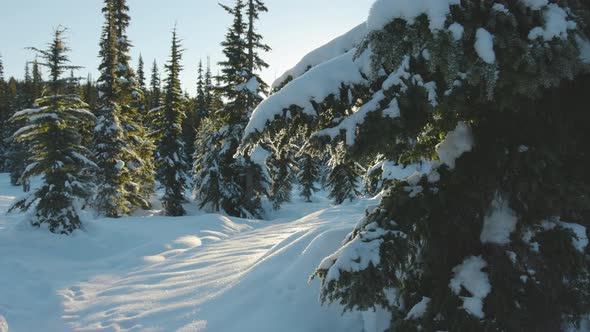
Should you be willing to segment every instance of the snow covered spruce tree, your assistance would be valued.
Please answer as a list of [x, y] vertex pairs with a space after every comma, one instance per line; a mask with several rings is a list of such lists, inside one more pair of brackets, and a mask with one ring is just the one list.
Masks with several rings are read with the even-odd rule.
[[259, 160], [257, 164], [265, 165], [268, 169], [268, 177], [270, 178], [269, 195], [269, 199], [272, 203], [275, 210], [279, 210], [284, 203], [291, 201], [291, 196], [293, 185], [296, 175], [295, 165], [293, 163], [293, 159], [296, 152], [295, 147], [287, 131], [284, 130], [277, 133], [273, 139], [267, 139], [268, 142], [261, 147], [262, 151], [270, 151], [264, 160]]
[[322, 262], [314, 275], [322, 280], [321, 299], [340, 302], [348, 309], [377, 310], [388, 323], [380, 328], [395, 331], [568, 331], [579, 324], [590, 311], [590, 284], [587, 228], [590, 224], [590, 179], [586, 170], [590, 165], [585, 146], [590, 140], [586, 95], [590, 85], [590, 9], [586, 1], [543, 0], [539, 1], [436, 0], [414, 1], [377, 0], [370, 11], [365, 39], [349, 52], [329, 59], [291, 82], [259, 106], [247, 127], [245, 149], [253, 145], [262, 135], [288, 120], [291, 125], [319, 117], [317, 107], [331, 98], [337, 98], [341, 86], [366, 87], [372, 92], [357, 99], [358, 109], [335, 126], [316, 132], [310, 144], [319, 149], [344, 143], [353, 159], [374, 151], [385, 155], [381, 175], [388, 181], [380, 205], [367, 211], [367, 216], [347, 238], [345, 245]]
[[312, 196], [321, 189], [316, 186], [316, 184], [319, 178], [319, 163], [311, 154], [303, 153], [298, 159], [298, 170], [297, 179], [300, 187], [300, 191], [299, 195], [307, 202], [312, 202]]
[[127, 36], [127, 30], [130, 23], [129, 8], [126, 0], [112, 0], [118, 44], [116, 48], [118, 62], [117, 73], [121, 86], [121, 92], [119, 99], [124, 119], [122, 124], [127, 136], [126, 140], [133, 152], [125, 166], [130, 169], [131, 179], [126, 185], [128, 193], [127, 200], [135, 207], [146, 209], [150, 207], [149, 201], [154, 192], [155, 184], [154, 146], [144, 125], [144, 119], [142, 111], [145, 101], [145, 97], [130, 63], [131, 59], [129, 55], [132, 45]]
[[155, 130], [153, 134], [156, 141], [158, 155], [156, 162], [158, 169], [158, 179], [165, 192], [162, 198], [162, 205], [167, 216], [181, 216], [186, 213], [182, 205], [185, 201], [186, 172], [188, 167], [184, 160], [184, 142], [182, 138], [182, 121], [185, 116], [184, 111], [185, 98], [182, 93], [179, 75], [182, 69], [180, 62], [182, 52], [180, 41], [177, 36], [175, 28], [172, 33], [172, 42], [170, 59], [169, 63], [165, 66], [168, 76], [165, 81], [163, 104], [160, 108], [152, 110]]
[[48, 69], [50, 77], [47, 83], [47, 95], [36, 100], [36, 107], [32, 109], [25, 109], [14, 114], [11, 121], [25, 121], [26, 125], [14, 134], [15, 139], [26, 144], [30, 149], [29, 162], [22, 175], [23, 180], [36, 176], [41, 176], [43, 182], [39, 188], [12, 206], [11, 210], [34, 210], [30, 216], [30, 221], [35, 227], [47, 226], [52, 233], [68, 234], [81, 227], [79, 212], [82, 201], [89, 195], [89, 173], [97, 166], [88, 159], [89, 151], [81, 145], [82, 139], [79, 129], [85, 124], [94, 122], [96, 118], [87, 109], [88, 105], [81, 101], [77, 95], [63, 95], [69, 84], [69, 79], [61, 77], [66, 71], [77, 67], [69, 65], [67, 53], [70, 49], [66, 47], [63, 37], [64, 29], [58, 28], [54, 33], [54, 38], [46, 50], [35, 49], [43, 60], [40, 64]]
[[99, 68], [101, 75], [98, 81], [100, 94], [99, 107], [96, 112], [99, 121], [95, 129], [94, 155], [99, 167], [98, 187], [95, 203], [97, 211], [109, 217], [120, 217], [128, 214], [136, 207], [149, 208], [149, 198], [153, 192], [153, 165], [152, 161], [153, 147], [141, 123], [139, 111], [143, 97], [133, 72], [130, 68], [128, 54], [130, 45], [125, 32], [129, 22], [125, 1], [115, 0], [105, 0], [103, 11], [106, 21], [103, 28], [100, 55], [102, 62]]
[[333, 200], [336, 204], [341, 204], [347, 201], [352, 201], [361, 194], [358, 189], [360, 173], [358, 165], [354, 161], [349, 159], [346, 152], [346, 148], [343, 144], [339, 144], [331, 149], [330, 149], [328, 165], [330, 167], [330, 171], [328, 175], [327, 184], [330, 192], [328, 197]]
[[[196, 142], [197, 151], [195, 153], [194, 167], [195, 199], [199, 201], [201, 207], [214, 211], [218, 208], [233, 216], [244, 217], [260, 217], [262, 213], [260, 198], [267, 190], [267, 179], [263, 170], [265, 166], [257, 164], [248, 156], [234, 157], [250, 113], [259, 101], [258, 93], [266, 86], [254, 73], [265, 65], [259, 57], [258, 52], [267, 48], [260, 43], [261, 37], [254, 33], [255, 29], [250, 27], [251, 33], [247, 35], [248, 26], [243, 17], [246, 5], [242, 0], [236, 0], [235, 7], [221, 6], [234, 17], [233, 22], [226, 35], [226, 39], [222, 42], [223, 50], [226, 60], [219, 63], [222, 68], [218, 78], [220, 85], [217, 89], [224, 102], [223, 109], [217, 111], [213, 119], [206, 124], [209, 128], [220, 127], [208, 139], [215, 137], [216, 144], [205, 146], [204, 142]], [[257, 1], [250, 13], [255, 15], [262, 10], [262, 2]], [[204, 135], [198, 134], [197, 139]], [[249, 20], [254, 24], [254, 18]]]

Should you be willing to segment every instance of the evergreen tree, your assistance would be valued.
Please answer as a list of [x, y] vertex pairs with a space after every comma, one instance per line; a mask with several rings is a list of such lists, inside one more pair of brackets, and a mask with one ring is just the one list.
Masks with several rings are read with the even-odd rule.
[[257, 157], [253, 158], [264, 170], [268, 170], [268, 176], [270, 183], [268, 193], [269, 199], [273, 204], [274, 210], [279, 210], [282, 204], [291, 201], [291, 194], [296, 172], [293, 163], [293, 157], [295, 154], [295, 146], [292, 142], [287, 130], [281, 130], [276, 133], [272, 139], [268, 138], [261, 146], [257, 148], [259, 152], [269, 152], [267, 157], [262, 160], [264, 158]]
[[129, 54], [132, 45], [127, 36], [127, 30], [130, 23], [129, 8], [126, 0], [111, 0], [113, 4], [113, 16], [115, 20], [115, 29], [117, 36], [117, 73], [121, 88], [121, 92], [118, 97], [122, 108], [123, 124], [126, 135], [126, 140], [132, 152], [130, 160], [126, 160], [126, 167], [130, 168], [131, 180], [125, 184], [128, 194], [126, 198], [133, 206], [148, 209], [151, 205], [149, 201], [154, 192], [155, 185], [154, 146], [144, 125], [145, 97], [130, 63], [131, 59]]
[[186, 100], [183, 95], [179, 76], [182, 69], [180, 62], [182, 54], [181, 46], [175, 28], [172, 33], [172, 40], [171, 53], [169, 62], [165, 67], [168, 75], [165, 81], [164, 105], [157, 111], [155, 124], [156, 130], [154, 134], [157, 142], [158, 157], [157, 162], [160, 185], [166, 190], [162, 199], [162, 205], [167, 216], [181, 216], [186, 213], [182, 205], [185, 201], [184, 193], [186, 188], [185, 182], [187, 166], [183, 158], [185, 144], [182, 139], [182, 123], [184, 116], [184, 104]]
[[145, 95], [147, 91], [146, 82], [146, 78], [144, 68], [144, 62], [142, 57], [141, 54], [139, 56], [137, 73], [138, 85], [144, 94]]
[[101, 74], [99, 81], [100, 98], [97, 113], [99, 122], [95, 130], [95, 156], [99, 169], [99, 183], [95, 204], [98, 211], [110, 217], [118, 217], [129, 214], [136, 207], [146, 208], [150, 207], [149, 200], [154, 186], [152, 157], [153, 153], [153, 146], [142, 125], [139, 110], [141, 108], [143, 96], [130, 66], [128, 53], [130, 45], [125, 33], [129, 23], [128, 8], [123, 0], [105, 0], [103, 11], [106, 21], [103, 29], [100, 54], [102, 62], [99, 68]]
[[[207, 78], [208, 79], [204, 70], [202, 61], [199, 61], [198, 69], [197, 86], [197, 93], [195, 101], [195, 108], [197, 116], [198, 121], [196, 124], [196, 128], [200, 127], [200, 122], [209, 115], [209, 109], [211, 100], [210, 91], [210, 87], [207, 86], [211, 84], [209, 76], [209, 82], [207, 82]], [[210, 73], [209, 67], [207, 70]]]
[[247, 107], [250, 113], [262, 100], [261, 93], [267, 93], [268, 89], [268, 85], [261, 79], [257, 72], [270, 66], [260, 57], [259, 51], [268, 52], [272, 49], [262, 41], [263, 37], [257, 33], [255, 25], [257, 20], [259, 20], [260, 13], [269, 12], [263, 1], [259, 0], [247, 0], [246, 14], [248, 18], [248, 26], [245, 38], [247, 50], [246, 82], [247, 102]]
[[316, 185], [320, 175], [319, 172], [320, 172], [319, 165], [315, 158], [308, 153], [304, 153], [298, 160], [299, 171], [297, 175], [300, 188], [300, 197], [304, 198], [306, 202], [312, 202], [313, 194], [319, 191], [319, 189]]
[[197, 75], [197, 93], [195, 98], [191, 101], [187, 96], [187, 106], [190, 106], [186, 113], [187, 115], [183, 123], [183, 136], [186, 143], [191, 142], [191, 144], [185, 144], [185, 148], [188, 161], [193, 158], [195, 151], [195, 141], [197, 136], [197, 132], [204, 118], [208, 117], [209, 107], [207, 104], [207, 100], [205, 80], [206, 79], [202, 61], [199, 61]]
[[234, 8], [219, 4], [226, 12], [233, 16], [233, 22], [226, 34], [225, 40], [221, 44], [226, 60], [219, 62], [221, 74], [217, 76], [219, 84], [218, 90], [223, 97], [225, 101], [224, 109], [220, 113], [223, 120], [226, 124], [233, 125], [238, 124], [244, 120], [248, 115], [248, 93], [246, 88], [247, 82], [247, 64], [248, 60], [247, 47], [244, 37], [247, 25], [244, 21], [243, 14], [245, 6], [243, 0], [236, 0]]
[[[198, 127], [199, 118], [196, 109], [196, 102], [191, 98], [189, 94], [185, 92], [182, 105], [182, 112], [184, 115], [182, 123], [182, 141], [194, 143], [196, 135], [196, 131]], [[182, 157], [188, 165], [192, 161], [192, 157], [194, 153], [194, 144], [184, 144], [184, 152], [182, 155]]]
[[213, 76], [211, 70], [210, 58], [207, 56], [207, 64], [204, 77], [204, 85], [203, 90], [205, 98], [205, 104], [208, 109], [207, 115], [209, 115], [211, 111], [214, 107], [214, 103], [213, 101], [214, 97], [214, 93], [217, 89], [215, 87], [213, 83]]
[[116, 49], [118, 37], [115, 27], [116, 26], [112, 1], [106, 0], [103, 12], [106, 21], [102, 31], [100, 56], [102, 61], [99, 67], [101, 74], [98, 80], [99, 96], [99, 106], [96, 112], [98, 123], [95, 129], [94, 154], [99, 170], [99, 179], [94, 207], [101, 213], [109, 217], [119, 217], [131, 213], [132, 205], [126, 200], [127, 194], [125, 183], [130, 181], [130, 172], [125, 166], [125, 161], [130, 158], [126, 155], [131, 153], [127, 147], [126, 136], [122, 123], [122, 110], [118, 100], [121, 90], [117, 72], [118, 62]]
[[30, 148], [31, 156], [22, 177], [26, 179], [35, 176], [42, 176], [43, 184], [27, 197], [16, 202], [11, 209], [29, 210], [33, 208], [34, 212], [30, 217], [30, 222], [35, 226], [47, 225], [51, 232], [56, 233], [68, 234], [81, 227], [81, 222], [79, 214], [80, 201], [87, 197], [89, 190], [87, 172], [97, 166], [88, 159], [89, 151], [81, 145], [82, 137], [78, 129], [81, 124], [95, 121], [95, 117], [87, 109], [87, 105], [76, 96], [63, 94], [68, 89], [69, 79], [61, 78], [65, 71], [77, 68], [68, 64], [67, 52], [69, 51], [63, 39], [63, 29], [57, 29], [54, 34], [54, 38], [46, 50], [35, 49], [44, 61], [40, 65], [45, 66], [50, 71], [50, 79], [47, 83], [48, 87], [48, 95], [35, 101], [38, 107], [17, 112], [11, 121], [26, 121], [27, 125], [18, 130], [14, 136], [21, 142], [26, 142]]
[[347, 200], [352, 201], [361, 194], [358, 190], [360, 173], [358, 165], [347, 156], [345, 148], [343, 144], [339, 144], [330, 151], [330, 158], [328, 164], [330, 170], [327, 181], [327, 185], [330, 191], [329, 196], [327, 196], [337, 204], [341, 204]]
[[142, 57], [140, 53], [139, 57], [137, 69], [137, 74], [138, 86], [142, 93], [143, 97], [143, 102], [139, 111], [141, 116], [142, 125], [146, 128], [148, 127], [150, 122], [148, 118], [147, 119], [147, 114], [151, 108], [150, 107], [150, 97], [149, 92], [147, 88], [146, 81], [146, 75], [144, 67], [144, 62]]
[[[9, 135], [5, 140], [7, 147], [6, 154], [8, 166], [7, 167], [10, 173], [11, 185], [22, 185], [25, 192], [28, 191], [28, 180], [21, 177], [27, 164], [28, 154], [28, 146], [11, 136], [20, 128], [27, 124], [22, 121], [13, 121], [6, 124], [7, 131]], [[39, 97], [34, 95], [34, 91], [33, 79], [30, 72], [28, 63], [25, 64], [24, 81], [16, 85], [16, 91], [11, 103], [12, 110], [21, 110], [27, 108], [33, 107], [34, 100]], [[70, 94], [70, 88], [73, 83], [71, 83], [72, 79], [70, 78], [67, 89], [65, 93]]]
[[[253, 84], [249, 84], [248, 59], [248, 46], [246, 42], [246, 31], [248, 26], [243, 17], [246, 6], [242, 0], [237, 0], [234, 7], [221, 5], [223, 9], [233, 16], [233, 21], [222, 44], [225, 61], [220, 62], [221, 74], [217, 77], [219, 84], [217, 91], [218, 95], [224, 102], [223, 107], [216, 112], [214, 123], [219, 123], [219, 130], [210, 136], [215, 138], [220, 143], [208, 146], [204, 146], [203, 142], [196, 142], [197, 152], [194, 163], [195, 179], [195, 197], [200, 203], [202, 208], [207, 207], [213, 210], [220, 208], [230, 215], [242, 217], [260, 217], [262, 213], [260, 196], [266, 194], [268, 178], [263, 170], [263, 166], [255, 163], [248, 157], [240, 157], [234, 158], [248, 117], [252, 109], [248, 104]], [[199, 147], [206, 149], [198, 151]]]
[[291, 201], [291, 196], [293, 184], [293, 176], [294, 174], [292, 162], [292, 157], [289, 153], [289, 151], [277, 152], [273, 151], [273, 155], [269, 163], [270, 184], [269, 193], [269, 198], [272, 203], [275, 210], [279, 210], [282, 205], [283, 204]]
[[98, 106], [98, 90], [95, 82], [94, 82], [91, 74], [88, 74], [86, 81], [86, 83], [81, 89], [81, 99], [89, 105], [91, 109], [96, 109]]
[[8, 91], [8, 85], [4, 77], [4, 70], [2, 57], [0, 55], [0, 168], [3, 172], [7, 171], [8, 167], [7, 156], [6, 157], [7, 149], [7, 143], [6, 139], [10, 138], [11, 133], [9, 133], [8, 125], [7, 124], [10, 117], [10, 103]]
[[[371, 208], [340, 249], [321, 263], [315, 275], [322, 280], [322, 300], [339, 302], [347, 309], [371, 310], [377, 308], [386, 312], [390, 331], [576, 331], [590, 310], [590, 271], [586, 231], [590, 224], [590, 179], [587, 172], [590, 160], [583, 147], [589, 140], [586, 94], [590, 83], [590, 59], [581, 51], [590, 45], [590, 10], [586, 1], [463, 1], [456, 5], [425, 0], [425, 14], [410, 16], [392, 2], [378, 1], [373, 8], [369, 26], [374, 28], [347, 61], [326, 63], [322, 71], [309, 72], [307, 79], [319, 79], [318, 75], [349, 68], [356, 75], [346, 81], [331, 80], [322, 87], [336, 92], [343, 84], [370, 87], [371, 93], [358, 96], [358, 110], [327, 130], [318, 131], [310, 144], [319, 150], [345, 143], [349, 157], [362, 161], [372, 158], [375, 151], [384, 154], [383, 177], [388, 181], [378, 208]], [[294, 105], [289, 102], [281, 109], [258, 110], [252, 124], [269, 118], [266, 132], [283, 121], [280, 111], [289, 115], [291, 123], [315, 116], [302, 112], [301, 104], [310, 102], [310, 96], [287, 85], [271, 104], [278, 105], [286, 94], [290, 100], [303, 99]], [[386, 2], [392, 17], [386, 25], [375, 24], [374, 15], [380, 18]], [[556, 12], [562, 25], [555, 30]], [[315, 107], [328, 99], [315, 98]], [[432, 7], [447, 9], [433, 14]]]
[[33, 99], [37, 99], [43, 95], [43, 80], [42, 76], [37, 59], [36, 58], [33, 62], [32, 73], [32, 91]]
[[161, 106], [161, 82], [160, 75], [156, 60], [154, 60], [152, 67], [151, 77], [150, 81], [149, 108], [150, 110], [155, 109]]

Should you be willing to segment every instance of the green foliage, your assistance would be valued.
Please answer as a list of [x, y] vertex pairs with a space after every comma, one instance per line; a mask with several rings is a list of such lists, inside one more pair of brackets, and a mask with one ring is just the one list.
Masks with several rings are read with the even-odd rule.
[[165, 67], [168, 75], [165, 84], [164, 105], [159, 109], [153, 110], [155, 120], [154, 125], [155, 129], [153, 133], [157, 147], [157, 155], [158, 179], [165, 192], [162, 198], [162, 205], [167, 216], [181, 216], [186, 213], [182, 205], [186, 201], [184, 195], [186, 184], [186, 172], [188, 168], [184, 160], [185, 153], [182, 129], [182, 124], [185, 117], [186, 101], [181, 89], [181, 84], [179, 76], [182, 69], [181, 63], [182, 50], [175, 28], [172, 34], [172, 43], [169, 63]]
[[316, 182], [318, 181], [320, 172], [318, 160], [310, 155], [308, 154], [304, 154], [298, 159], [299, 172], [297, 176], [299, 184], [301, 188], [299, 195], [304, 198], [306, 202], [311, 202], [314, 193], [318, 192], [321, 189], [316, 186]]
[[[246, 123], [251, 112], [261, 99], [256, 95], [267, 85], [254, 73], [266, 65], [258, 55], [258, 51], [268, 49], [261, 42], [261, 36], [255, 33], [254, 24], [258, 17], [258, 13], [266, 10], [262, 1], [249, 1], [246, 5], [243, 0], [237, 0], [234, 7], [220, 6], [234, 18], [226, 34], [225, 40], [221, 43], [225, 60], [219, 63], [222, 72], [217, 78], [217, 85], [214, 91], [210, 91], [211, 83], [210, 69], [205, 73], [203, 92], [205, 96], [205, 104], [209, 106], [210, 121], [205, 121], [200, 130], [207, 130], [209, 134], [198, 132], [196, 136], [194, 162], [194, 194], [201, 207], [214, 211], [222, 210], [231, 215], [241, 217], [262, 217], [261, 196], [267, 194], [268, 179], [263, 169], [264, 165], [258, 165], [248, 156], [235, 157]], [[244, 19], [244, 11], [248, 17], [248, 23]]]
[[[370, 47], [372, 68], [368, 83], [360, 87], [340, 86], [341, 93], [330, 96], [322, 101], [311, 101], [318, 115], [309, 120], [294, 106], [272, 121], [263, 132], [247, 138], [246, 147], [281, 129], [286, 124], [312, 126], [316, 132], [308, 144], [318, 151], [328, 148], [344, 152], [339, 154], [362, 164], [379, 157], [402, 166], [425, 161], [433, 168], [402, 180], [385, 179], [382, 200], [378, 207], [371, 209], [340, 251], [322, 264], [315, 274], [322, 282], [321, 298], [325, 301], [338, 301], [347, 309], [368, 310], [378, 305], [392, 313], [390, 331], [560, 331], [579, 324], [582, 317], [590, 312], [587, 299], [590, 294], [588, 249], [575, 242], [586, 236], [572, 232], [571, 227], [590, 228], [590, 179], [586, 170], [590, 164], [585, 145], [589, 142], [586, 92], [589, 86], [589, 64], [583, 62], [577, 40], [588, 39], [590, 11], [587, 2], [553, 0], [550, 5], [563, 7], [569, 21], [576, 22], [562, 35], [549, 40], [528, 38], [532, 29], [547, 24], [544, 10], [531, 10], [524, 2], [479, 0], [453, 5], [443, 29], [431, 30], [427, 14], [410, 21], [395, 19], [380, 31], [372, 32], [357, 50], [358, 60]], [[483, 318], [462, 308], [465, 300], [479, 300], [464, 286], [458, 294], [448, 287], [457, 267], [471, 256], [480, 258], [486, 265], [481, 272], [490, 280], [491, 292], [482, 299]], [[502, 227], [502, 222], [493, 218], [499, 202], [518, 219], [507, 243], [486, 241], [482, 236], [485, 223], [492, 223], [492, 227]], [[441, 153], [455, 134], [459, 122], [469, 127], [472, 143], [453, 163], [445, 164]], [[475, 48], [476, 30], [483, 28], [492, 33], [496, 62], [489, 63], [480, 58]], [[351, 116], [353, 107], [373, 102], [377, 95], [378, 105], [360, 121], [340, 127], [342, 121], [359, 119]], [[406, 318], [409, 312], [424, 296], [431, 299], [422, 317]], [[379, 257], [359, 269], [359, 254], [378, 246]], [[465, 28], [461, 38], [456, 39], [448, 28], [454, 22]], [[394, 100], [399, 107], [399, 115], [388, 116], [388, 108]], [[393, 85], [384, 84], [391, 77], [398, 77]], [[501, 3], [508, 11], [493, 9]]]
[[94, 154], [99, 167], [97, 196], [94, 205], [99, 212], [109, 217], [120, 217], [128, 214], [137, 207], [150, 208], [149, 200], [154, 189], [153, 145], [143, 124], [142, 111], [145, 106], [142, 91], [129, 62], [129, 50], [131, 45], [126, 36], [126, 30], [129, 24], [128, 8], [124, 0], [105, 0], [103, 11], [106, 21], [102, 31], [100, 56], [102, 61], [99, 67], [101, 75], [98, 81], [100, 96], [96, 112], [98, 123], [95, 129]]
[[62, 94], [68, 89], [67, 79], [62, 79], [61, 75], [64, 71], [75, 67], [68, 65], [67, 48], [62, 37], [64, 29], [56, 29], [53, 41], [46, 50], [37, 50], [43, 60], [40, 64], [48, 68], [51, 73], [51, 79], [48, 83], [48, 96], [36, 100], [35, 108], [17, 112], [10, 121], [21, 122], [26, 124], [13, 135], [18, 142], [28, 145], [30, 154], [28, 164], [21, 175], [24, 182], [34, 176], [42, 176], [43, 182], [41, 186], [25, 198], [16, 202], [10, 210], [34, 210], [29, 219], [36, 228], [46, 224], [51, 232], [56, 233], [68, 234], [81, 227], [79, 209], [83, 200], [87, 198], [89, 191], [89, 174], [97, 166], [88, 159], [89, 151], [81, 144], [83, 140], [80, 128], [97, 120], [87, 109], [88, 105], [80, 100], [78, 96]]
[[329, 198], [333, 200], [336, 204], [341, 204], [346, 201], [352, 201], [361, 194], [358, 190], [359, 183], [358, 182], [360, 176], [359, 167], [356, 163], [347, 157], [344, 145], [340, 144], [334, 149], [330, 153], [331, 158], [329, 162], [330, 170], [327, 185], [330, 189]]

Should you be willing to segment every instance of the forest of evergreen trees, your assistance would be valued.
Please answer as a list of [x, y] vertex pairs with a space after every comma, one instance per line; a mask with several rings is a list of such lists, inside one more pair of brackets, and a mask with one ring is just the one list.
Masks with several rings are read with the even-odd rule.
[[[0, 171], [11, 173], [12, 183], [28, 191], [31, 178], [41, 176], [43, 184], [14, 205], [13, 209], [31, 210], [31, 224], [46, 227], [52, 232], [68, 234], [83, 226], [79, 210], [88, 208], [103, 216], [115, 218], [131, 215], [136, 209], [150, 209], [155, 190], [162, 189], [163, 214], [182, 217], [189, 202], [206, 211], [253, 219], [264, 218], [263, 201], [268, 200], [275, 210], [291, 200], [295, 188], [308, 203], [322, 186], [335, 204], [381, 194], [380, 204], [370, 209], [337, 253], [323, 260], [313, 277], [322, 280], [321, 300], [340, 303], [350, 310], [381, 308], [391, 313], [391, 331], [561, 331], [565, 325], [578, 326], [582, 316], [590, 312], [590, 258], [585, 230], [590, 226], [590, 115], [585, 93], [590, 89], [590, 14], [588, 0], [515, 1], [417, 1], [415, 17], [396, 7], [395, 1], [377, 0], [367, 21], [367, 36], [354, 48], [302, 74], [292, 75], [272, 88], [258, 75], [268, 65], [262, 55], [270, 49], [256, 29], [261, 14], [269, 11], [262, 0], [235, 0], [232, 6], [221, 5], [233, 19], [222, 42], [224, 60], [218, 63], [219, 75], [213, 75], [209, 61], [199, 63], [195, 98], [181, 90], [182, 39], [174, 28], [163, 79], [154, 60], [150, 74], [140, 56], [134, 70], [127, 31], [132, 20], [125, 0], [104, 0], [99, 77], [82, 81], [73, 74], [79, 68], [69, 63], [64, 28], [57, 28], [46, 48], [32, 48], [38, 58], [25, 66], [24, 80], [3, 77], [0, 61]], [[382, 20], [381, 11], [405, 13]], [[476, 284], [465, 281], [466, 274], [478, 276]]]
[[[225, 60], [218, 63], [220, 74], [213, 75], [209, 59], [199, 62], [195, 97], [182, 91], [180, 80], [182, 50], [181, 39], [174, 30], [164, 79], [160, 77], [160, 69], [155, 59], [149, 72], [140, 54], [135, 69], [130, 57], [131, 42], [126, 35], [131, 19], [126, 1], [104, 0], [104, 22], [100, 42], [100, 75], [96, 81], [89, 75], [85, 80], [74, 75], [81, 68], [69, 63], [65, 34], [67, 29], [59, 26], [45, 49], [31, 48], [37, 55], [34, 61], [25, 63], [24, 80], [5, 79], [0, 65], [0, 114], [1, 118], [0, 171], [11, 173], [11, 182], [28, 192], [30, 179], [41, 175], [45, 181], [44, 186], [16, 204], [12, 209], [35, 210], [34, 225], [49, 224], [52, 232], [69, 233], [81, 226], [76, 210], [91, 207], [98, 215], [116, 218], [129, 215], [138, 209], [151, 209], [150, 199], [158, 187], [163, 189], [162, 205], [166, 216], [185, 215], [186, 191], [191, 188], [196, 205], [209, 212], [222, 211], [232, 216], [263, 218], [262, 199], [269, 199], [275, 209], [290, 200], [294, 184], [299, 184], [301, 196], [310, 202], [320, 183], [330, 190], [335, 202], [339, 204], [360, 194], [358, 178], [363, 167], [350, 160], [335, 160], [327, 155], [313, 156], [296, 151], [304, 144], [301, 134], [298, 139], [285, 136], [280, 140], [292, 142], [290, 151], [279, 149], [279, 141], [269, 140], [261, 146], [256, 157], [237, 154], [243, 131], [253, 110], [272, 90], [258, 73], [269, 66], [260, 55], [271, 50], [256, 29], [260, 14], [269, 11], [262, 0], [237, 0], [233, 6], [220, 5], [233, 19], [221, 44]], [[88, 112], [93, 116], [62, 119], [61, 114], [71, 108]], [[58, 192], [50, 194], [48, 188]]]

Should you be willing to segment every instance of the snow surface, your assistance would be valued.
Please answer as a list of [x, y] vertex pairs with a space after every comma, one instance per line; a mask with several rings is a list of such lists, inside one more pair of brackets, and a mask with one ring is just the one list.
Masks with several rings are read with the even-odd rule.
[[343, 314], [340, 305], [321, 306], [318, 300], [319, 280], [308, 284], [308, 279], [323, 258], [337, 250], [345, 237], [363, 216], [365, 208], [376, 201], [360, 200], [353, 204], [332, 207], [325, 195], [318, 196], [315, 203], [297, 202], [285, 205], [283, 210], [270, 213], [270, 221], [247, 220], [212, 214], [198, 214], [177, 218], [158, 216], [154, 210], [141, 216], [118, 219], [101, 219], [85, 223], [85, 229], [69, 237], [50, 234], [46, 231], [34, 229], [22, 222], [24, 215], [3, 215], [16, 196], [21, 196], [20, 188], [10, 186], [8, 174], [0, 174], [0, 283], [0, 288], [0, 317], [4, 316], [11, 332], [118, 331], [359, 331], [380, 332], [387, 321], [384, 312], [368, 313], [355, 312]]
[[463, 153], [471, 151], [474, 145], [472, 132], [470, 127], [463, 122], [459, 122], [454, 130], [448, 133], [444, 140], [439, 144], [437, 145], [436, 150], [440, 160], [442, 162], [452, 169], [455, 167], [455, 162]]
[[324, 45], [312, 51], [306, 55], [292, 68], [287, 71], [272, 83], [272, 89], [277, 88], [285, 82], [290, 76], [294, 79], [302, 75], [311, 68], [322, 63], [332, 59], [345, 53], [356, 47], [363, 39], [367, 33], [367, 25], [365, 21], [348, 32], [336, 38]]
[[460, 5], [460, 0], [376, 0], [370, 10], [367, 24], [369, 32], [380, 30], [392, 21], [399, 18], [405, 20], [410, 24], [414, 23], [415, 19], [422, 14], [426, 14], [430, 21], [429, 26], [432, 31], [443, 29], [448, 14], [450, 14], [450, 5]]
[[481, 270], [487, 266], [487, 263], [480, 257], [471, 256], [465, 259], [463, 263], [453, 268], [454, 276], [451, 280], [449, 286], [454, 293], [458, 296], [463, 288], [469, 292], [472, 296], [470, 297], [461, 297], [463, 301], [463, 307], [467, 312], [476, 317], [482, 319], [485, 317], [483, 310], [483, 301], [487, 295], [491, 292], [491, 286], [487, 274]]
[[476, 32], [475, 50], [479, 57], [485, 62], [489, 64], [494, 64], [496, 60], [496, 57], [493, 46], [493, 37], [487, 30], [483, 28], [479, 28]]
[[510, 235], [515, 230], [518, 219], [516, 213], [509, 206], [508, 201], [501, 197], [496, 197], [492, 202], [489, 213], [484, 218], [483, 228], [480, 237], [481, 243], [492, 243], [500, 245], [505, 245], [510, 243]]
[[555, 4], [549, 4], [543, 12], [543, 16], [545, 21], [545, 27], [536, 27], [531, 30], [528, 36], [529, 40], [534, 40], [540, 37], [546, 41], [556, 38], [566, 39], [568, 30], [576, 29], [577, 25], [575, 22], [567, 20], [568, 14], [564, 9]]

